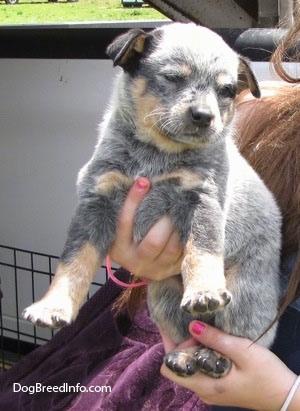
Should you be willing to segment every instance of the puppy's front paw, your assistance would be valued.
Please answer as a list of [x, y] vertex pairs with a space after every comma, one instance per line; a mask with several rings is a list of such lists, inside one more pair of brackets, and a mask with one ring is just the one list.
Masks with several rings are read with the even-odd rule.
[[165, 357], [164, 362], [168, 368], [179, 376], [183, 377], [190, 376], [199, 371], [209, 375], [214, 378], [218, 378], [227, 374], [231, 368], [231, 361], [224, 357], [222, 357], [218, 352], [202, 347], [193, 347], [185, 349], [170, 351]]
[[44, 327], [57, 328], [61, 328], [69, 324], [73, 321], [77, 314], [72, 310], [71, 303], [67, 304], [66, 301], [63, 306], [59, 306], [59, 303], [53, 305], [53, 302], [45, 301], [41, 300], [33, 304], [25, 309], [22, 314], [23, 318], [29, 321], [38, 326]]
[[194, 314], [202, 314], [207, 313], [214, 312], [226, 306], [231, 300], [231, 294], [228, 290], [224, 289], [220, 289], [215, 291], [209, 291], [202, 292], [188, 293], [184, 294], [181, 304], [181, 308], [182, 308], [189, 313]]

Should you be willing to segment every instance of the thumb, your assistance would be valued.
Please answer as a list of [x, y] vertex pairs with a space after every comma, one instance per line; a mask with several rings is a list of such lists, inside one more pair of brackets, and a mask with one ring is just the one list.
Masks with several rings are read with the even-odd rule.
[[220, 330], [205, 323], [198, 321], [192, 321], [189, 326], [189, 330], [193, 338], [205, 346], [214, 350], [222, 354], [230, 359], [236, 364], [243, 360], [245, 355], [245, 350], [249, 348], [253, 343], [251, 340], [244, 338], [233, 336], [226, 333]]

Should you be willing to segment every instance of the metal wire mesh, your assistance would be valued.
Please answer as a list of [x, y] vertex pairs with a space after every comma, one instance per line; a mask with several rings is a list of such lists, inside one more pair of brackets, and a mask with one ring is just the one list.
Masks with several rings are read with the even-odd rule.
[[[37, 346], [44, 344], [52, 338], [55, 331], [48, 329], [37, 327], [23, 319], [21, 315], [24, 308], [40, 298], [44, 294], [48, 287], [54, 274], [58, 261], [57, 256], [1, 245], [0, 246], [0, 282], [2, 298], [0, 298], [0, 334], [1, 338], [0, 351], [0, 371], [4, 371]], [[107, 279], [107, 274], [106, 267], [102, 266], [90, 288], [87, 298], [88, 299], [102, 286]]]

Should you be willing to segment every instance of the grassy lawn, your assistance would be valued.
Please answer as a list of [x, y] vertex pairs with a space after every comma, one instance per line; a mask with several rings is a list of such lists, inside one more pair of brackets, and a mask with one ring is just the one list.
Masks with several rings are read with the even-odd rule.
[[164, 16], [154, 9], [144, 4], [143, 7], [135, 8], [124, 8], [121, 3], [121, 0], [78, 0], [78, 2], [67, 2], [67, 0], [60, 0], [56, 3], [52, 3], [45, 0], [19, 0], [19, 4], [7, 5], [4, 0], [0, 0], [0, 24], [24, 24], [39, 23], [84, 22], [94, 22], [119, 20], [153, 20], [164, 19]]

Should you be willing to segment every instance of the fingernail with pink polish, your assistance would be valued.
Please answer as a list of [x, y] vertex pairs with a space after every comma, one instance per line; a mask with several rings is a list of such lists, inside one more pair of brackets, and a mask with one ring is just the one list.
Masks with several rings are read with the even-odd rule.
[[138, 178], [136, 181], [136, 185], [139, 190], [144, 190], [148, 188], [149, 187], [149, 183], [147, 179], [142, 178]]
[[192, 328], [191, 328], [193, 332], [194, 333], [198, 335], [204, 334], [203, 333], [205, 329], [205, 324], [202, 323], [198, 321], [196, 321], [192, 324]]

